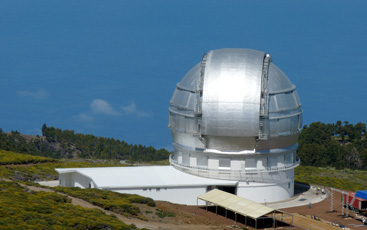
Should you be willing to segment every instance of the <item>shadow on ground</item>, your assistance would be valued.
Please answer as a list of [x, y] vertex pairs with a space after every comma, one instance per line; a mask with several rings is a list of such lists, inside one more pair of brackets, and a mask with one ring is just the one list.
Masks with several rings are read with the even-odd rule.
[[257, 220], [237, 214], [237, 215], [233, 212], [222, 207], [210, 206], [206, 207], [200, 207], [200, 208], [224, 217], [228, 219], [230, 219], [234, 221], [237, 225], [260, 229], [278, 227], [286, 227], [290, 226], [290, 224], [285, 222], [280, 219], [274, 221], [273, 218], [272, 214], [258, 218]]
[[294, 196], [295, 196], [299, 195], [307, 191], [312, 187], [308, 184], [297, 182], [295, 183]]

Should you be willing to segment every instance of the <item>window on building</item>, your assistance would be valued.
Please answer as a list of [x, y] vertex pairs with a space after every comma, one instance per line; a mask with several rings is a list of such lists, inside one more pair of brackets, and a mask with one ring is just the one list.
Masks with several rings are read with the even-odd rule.
[[257, 160], [252, 158], [248, 159], [245, 159], [245, 167], [248, 168], [257, 168]]
[[229, 169], [230, 167], [230, 159], [228, 158], [220, 158], [219, 161], [219, 168], [225, 169]]

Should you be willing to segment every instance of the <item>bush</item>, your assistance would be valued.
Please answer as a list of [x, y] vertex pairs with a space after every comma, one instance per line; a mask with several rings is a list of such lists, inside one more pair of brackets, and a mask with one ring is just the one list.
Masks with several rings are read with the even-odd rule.
[[36, 156], [24, 154], [17, 153], [9, 151], [1, 150], [0, 151], [0, 165], [21, 164], [41, 163], [50, 162], [55, 162], [56, 160], [51, 158]]
[[120, 221], [114, 216], [110, 216], [97, 209], [88, 209], [70, 204], [70, 199], [69, 199], [62, 195], [54, 193], [40, 192], [31, 192], [16, 183], [0, 181], [0, 229], [66, 229], [70, 228], [77, 229], [135, 229], [137, 228], [131, 225], [127, 225]]
[[95, 205], [103, 208], [109, 210], [122, 214], [126, 214], [136, 216], [141, 213], [139, 208], [132, 204], [135, 203], [146, 204], [153, 207], [155, 206], [155, 202], [150, 198], [143, 197], [138, 195], [129, 194], [125, 194], [104, 190], [97, 189], [93, 188], [84, 189], [73, 187], [55, 187], [54, 189], [60, 192], [76, 197], [80, 198], [89, 202]]
[[[58, 179], [58, 174], [55, 170], [55, 168], [72, 168], [95, 167], [103, 167], [120, 166], [122, 165], [113, 161], [107, 162], [103, 162], [95, 163], [91, 161], [78, 162], [66, 161], [56, 161], [51, 158], [52, 162], [46, 162], [41, 164], [19, 165], [0, 165], [0, 177], [9, 178], [15, 180], [26, 181], [30, 181], [32, 182], [38, 180], [54, 180]], [[17, 153], [11, 152], [6, 153], [12, 155], [17, 155]], [[27, 156], [34, 157], [34, 156], [23, 154], [18, 155]], [[50, 159], [49, 157], [45, 159]]]
[[309, 184], [324, 186], [353, 191], [362, 190], [367, 187], [367, 176], [366, 171], [358, 170], [338, 170], [334, 168], [325, 168], [309, 166], [300, 166], [295, 169], [295, 178], [296, 182], [308, 183]]
[[176, 215], [175, 213], [171, 212], [164, 211], [160, 209], [156, 209], [156, 215], [161, 218], [170, 217], [175, 217]]

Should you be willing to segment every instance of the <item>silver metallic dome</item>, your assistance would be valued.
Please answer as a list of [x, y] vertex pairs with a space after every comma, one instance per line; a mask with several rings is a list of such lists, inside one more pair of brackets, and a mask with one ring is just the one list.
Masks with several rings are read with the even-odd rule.
[[192, 174], [211, 178], [244, 180], [250, 178], [254, 181], [264, 181], [264, 173], [268, 174], [274, 171], [286, 171], [299, 165], [299, 161], [296, 157], [297, 140], [302, 126], [302, 113], [301, 104], [295, 87], [281, 70], [273, 64], [270, 55], [260, 51], [245, 49], [220, 49], [208, 52], [199, 63], [190, 70], [178, 84], [170, 102], [169, 115], [169, 127], [172, 133], [174, 152], [170, 159], [172, 165], [179, 169]]

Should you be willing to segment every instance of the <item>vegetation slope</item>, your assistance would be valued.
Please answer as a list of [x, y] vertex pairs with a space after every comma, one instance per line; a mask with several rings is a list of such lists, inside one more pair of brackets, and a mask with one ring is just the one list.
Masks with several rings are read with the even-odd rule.
[[95, 209], [88, 209], [70, 204], [70, 199], [65, 196], [56, 193], [40, 192], [33, 192], [24, 187], [14, 182], [10, 182], [0, 181], [0, 229], [86, 229], [137, 229], [131, 225], [127, 225], [120, 221], [114, 216], [105, 215], [102, 211]]
[[301, 164], [305, 166], [328, 167], [334, 167], [338, 169], [350, 169], [367, 170], [367, 140], [366, 123], [358, 123], [354, 125], [346, 121], [344, 122], [339, 121], [334, 124], [326, 124], [319, 122], [311, 123], [310, 126], [304, 126], [299, 138], [299, 146], [297, 150], [297, 154], [301, 159]]
[[42, 127], [42, 132], [43, 136], [37, 136], [23, 135], [16, 131], [5, 133], [0, 128], [0, 149], [33, 155], [52, 157], [57, 159], [66, 158], [100, 159], [113, 159], [126, 160], [132, 162], [161, 161], [162, 160], [167, 159], [170, 153], [164, 149], [160, 149], [158, 150], [151, 146], [136, 145], [128, 144], [126, 142], [110, 138], [98, 137], [91, 135], [76, 133], [72, 130], [63, 130], [52, 127], [48, 127], [45, 123]]
[[[80, 198], [108, 210], [127, 216], [134, 216], [138, 218], [144, 219], [139, 207], [134, 204], [146, 205], [151, 207], [155, 207], [155, 203], [152, 199], [136, 195], [122, 194], [109, 191], [94, 189], [66, 188], [57, 187], [53, 188], [55, 193], [39, 192], [35, 192], [28, 189], [24, 184], [38, 185], [33, 183], [34, 179], [41, 180], [50, 179], [50, 175], [54, 175], [57, 179], [55, 168], [58, 167], [66, 168], [71, 167], [83, 167], [124, 166], [114, 161], [107, 161], [94, 163], [90, 161], [82, 162], [76, 162], [68, 161], [17, 153], [0, 149], [0, 229], [136, 229], [135, 226], [125, 224], [113, 216], [108, 215], [96, 209], [88, 209], [72, 205], [69, 198], [65, 195], [61, 195], [55, 192], [61, 192], [65, 194]], [[13, 181], [3, 181], [9, 179]]]

